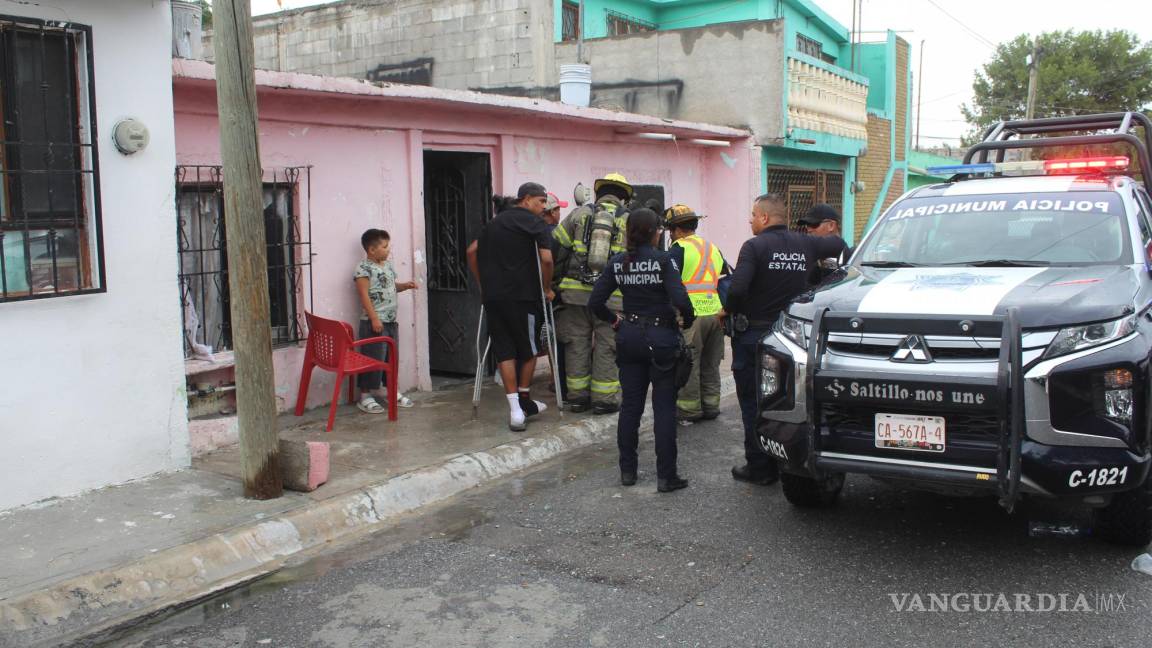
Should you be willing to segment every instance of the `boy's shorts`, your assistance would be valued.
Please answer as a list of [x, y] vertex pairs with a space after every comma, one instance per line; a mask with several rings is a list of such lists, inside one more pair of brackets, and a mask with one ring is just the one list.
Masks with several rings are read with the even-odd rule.
[[514, 359], [521, 363], [535, 358], [540, 349], [539, 337], [543, 319], [540, 313], [540, 305], [534, 302], [499, 300], [484, 303], [489, 335], [491, 339], [493, 356], [497, 362], [501, 362]]
[[[382, 322], [383, 328], [382, 333], [375, 333], [372, 329], [370, 320], [360, 319], [358, 340], [375, 337], [386, 336], [398, 341], [398, 326], [396, 322]], [[358, 387], [362, 391], [374, 391], [380, 389], [385, 383], [385, 376], [384, 371], [378, 372], [369, 372], [358, 375], [357, 380]], [[383, 361], [387, 360], [387, 347], [383, 342], [365, 345], [357, 348], [357, 351], [374, 359]]]

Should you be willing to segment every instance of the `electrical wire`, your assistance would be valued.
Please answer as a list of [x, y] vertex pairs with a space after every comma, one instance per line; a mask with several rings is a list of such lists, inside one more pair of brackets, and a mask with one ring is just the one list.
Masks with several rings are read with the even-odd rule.
[[926, 0], [933, 6], [956, 23], [975, 39], [993, 50], [998, 48], [993, 42], [974, 30], [947, 11], [933, 0]]

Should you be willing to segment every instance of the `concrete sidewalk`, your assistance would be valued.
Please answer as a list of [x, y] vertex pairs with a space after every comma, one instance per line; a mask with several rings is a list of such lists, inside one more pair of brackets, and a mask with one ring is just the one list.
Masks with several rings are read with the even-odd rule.
[[[614, 441], [616, 416], [559, 416], [551, 409], [533, 420], [525, 434], [508, 432], [503, 391], [488, 383], [478, 420], [471, 421], [471, 386], [413, 395], [417, 407], [400, 411], [398, 421], [390, 423], [384, 415], [365, 415], [349, 405], [342, 407], [332, 433], [324, 433], [326, 407], [299, 417], [281, 417], [281, 438], [331, 441], [331, 480], [310, 494], [288, 492], [276, 501], [253, 501], [242, 499], [239, 450], [233, 446], [198, 459], [190, 469], [0, 514], [0, 646], [47, 645], [62, 642], [188, 601], [277, 569], [285, 558], [378, 526], [394, 517], [588, 445]], [[730, 375], [725, 372], [724, 396], [735, 393]], [[546, 394], [542, 383], [533, 391]]]

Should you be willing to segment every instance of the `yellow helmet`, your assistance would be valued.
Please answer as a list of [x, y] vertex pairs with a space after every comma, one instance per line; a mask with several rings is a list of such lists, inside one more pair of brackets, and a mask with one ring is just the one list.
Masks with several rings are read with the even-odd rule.
[[616, 186], [622, 188], [626, 192], [628, 200], [632, 198], [634, 191], [632, 187], [624, 176], [618, 173], [610, 173], [599, 179], [594, 182], [594, 190], [596, 195], [599, 196], [603, 187], [608, 186]]
[[665, 225], [671, 227], [686, 222], [700, 219], [706, 217], [703, 215], [697, 215], [689, 206], [682, 204], [676, 204], [665, 210], [664, 215]]

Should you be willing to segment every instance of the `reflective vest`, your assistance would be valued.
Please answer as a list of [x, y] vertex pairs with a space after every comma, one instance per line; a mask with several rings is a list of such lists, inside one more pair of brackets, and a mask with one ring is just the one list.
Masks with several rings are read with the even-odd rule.
[[718, 314], [722, 307], [717, 290], [717, 283], [724, 264], [723, 258], [717, 247], [694, 234], [674, 241], [684, 249], [684, 259], [682, 271], [682, 280], [694, 309], [696, 316], [708, 316]]

